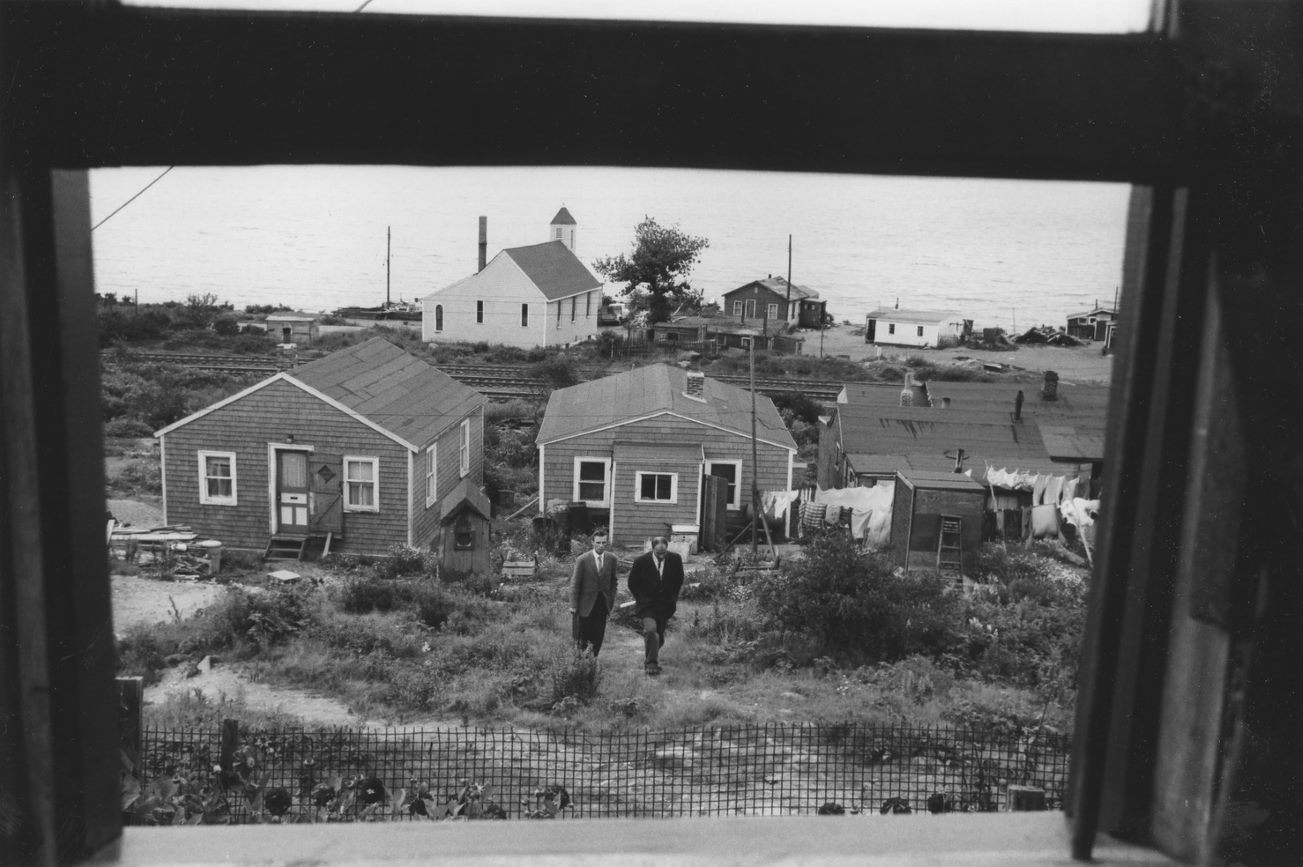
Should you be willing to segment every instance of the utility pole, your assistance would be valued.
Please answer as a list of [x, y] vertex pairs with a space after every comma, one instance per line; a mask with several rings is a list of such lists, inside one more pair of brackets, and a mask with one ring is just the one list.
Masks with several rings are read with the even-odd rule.
[[757, 551], [757, 536], [755, 522], [761, 519], [757, 477], [758, 461], [756, 407], [756, 398], [754, 366], [755, 341], [753, 337], [750, 343], [749, 352], [749, 381], [751, 397], [751, 439], [752, 453], [751, 478], [753, 521], [751, 528], [751, 546], [752, 562], [755, 562]]
[[788, 262], [788, 268], [786, 286], [786, 299], [785, 316], [787, 321], [790, 321], [790, 311], [792, 279], [792, 235], [789, 233]]
[[390, 302], [390, 262], [391, 240], [391, 227], [387, 227], [386, 271], [386, 299], [385, 308], [388, 309]]

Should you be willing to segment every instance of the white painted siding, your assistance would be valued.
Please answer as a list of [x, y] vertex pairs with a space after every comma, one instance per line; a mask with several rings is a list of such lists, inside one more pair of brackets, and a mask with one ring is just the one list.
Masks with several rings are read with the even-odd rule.
[[[575, 319], [571, 320], [571, 302], [569, 298], [549, 302], [510, 257], [499, 253], [481, 272], [423, 297], [422, 338], [427, 342], [445, 342], [484, 341], [527, 348], [574, 343], [596, 337], [600, 287], [580, 294], [575, 299]], [[442, 306], [442, 330], [436, 330], [436, 306]], [[528, 305], [527, 325], [522, 325], [521, 305]], [[479, 322], [477, 302], [483, 302], [483, 319]], [[587, 303], [585, 294], [593, 294], [592, 304]], [[561, 310], [560, 328], [557, 319], [558, 305]]]

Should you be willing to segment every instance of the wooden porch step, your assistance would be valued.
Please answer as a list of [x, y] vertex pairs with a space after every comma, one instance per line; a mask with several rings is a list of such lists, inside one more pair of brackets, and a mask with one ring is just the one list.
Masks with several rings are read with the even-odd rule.
[[272, 535], [264, 552], [264, 560], [301, 560], [309, 538], [305, 536]]

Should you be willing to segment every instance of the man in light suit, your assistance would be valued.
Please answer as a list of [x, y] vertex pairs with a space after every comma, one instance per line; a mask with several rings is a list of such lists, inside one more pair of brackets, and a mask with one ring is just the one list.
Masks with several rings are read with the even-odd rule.
[[617, 572], [618, 560], [614, 554], [606, 551], [607, 531], [600, 528], [592, 536], [593, 550], [577, 557], [572, 575], [570, 597], [570, 611], [572, 615], [572, 635], [580, 652], [590, 647], [594, 658], [600, 652], [610, 612], [614, 609], [617, 590]]
[[658, 535], [652, 539], [652, 550], [634, 559], [628, 580], [628, 587], [636, 602], [635, 615], [642, 625], [645, 647], [645, 670], [648, 675], [660, 675], [659, 649], [663, 645], [666, 625], [675, 612], [684, 577], [682, 557], [668, 550], [668, 538]]

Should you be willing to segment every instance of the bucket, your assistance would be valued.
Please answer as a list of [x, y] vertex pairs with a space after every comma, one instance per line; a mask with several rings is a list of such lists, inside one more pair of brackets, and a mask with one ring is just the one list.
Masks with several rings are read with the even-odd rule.
[[196, 547], [204, 549], [209, 563], [209, 574], [216, 574], [220, 572], [221, 564], [222, 542], [215, 540], [208, 540], [202, 542], [196, 543]]

